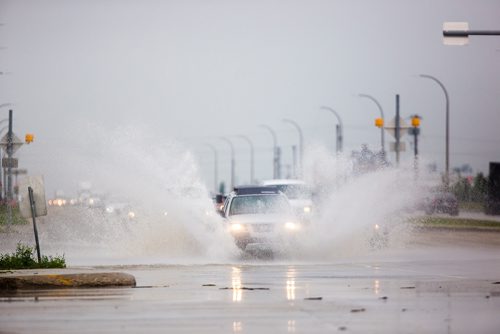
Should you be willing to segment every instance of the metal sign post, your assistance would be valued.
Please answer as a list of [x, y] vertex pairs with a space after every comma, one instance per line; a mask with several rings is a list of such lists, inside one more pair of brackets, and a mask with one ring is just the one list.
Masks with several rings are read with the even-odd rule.
[[44, 182], [42, 176], [29, 176], [21, 179], [19, 186], [19, 195], [20, 199], [19, 204], [20, 213], [25, 218], [32, 218], [38, 257], [38, 261], [41, 262], [41, 254], [36, 221], [36, 217], [47, 215], [47, 209], [45, 197]]
[[33, 190], [31, 187], [28, 187], [29, 199], [30, 205], [33, 224], [37, 252], [38, 262], [40, 265], [41, 261], [41, 254], [39, 241], [37, 228], [36, 223], [36, 204], [34, 199]]

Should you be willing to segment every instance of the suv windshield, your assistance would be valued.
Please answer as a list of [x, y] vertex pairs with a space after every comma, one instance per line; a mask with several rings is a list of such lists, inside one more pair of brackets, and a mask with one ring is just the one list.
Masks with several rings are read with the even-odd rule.
[[248, 196], [238, 196], [232, 199], [229, 215], [254, 214], [290, 214], [290, 207], [288, 201], [281, 195], [250, 195]]

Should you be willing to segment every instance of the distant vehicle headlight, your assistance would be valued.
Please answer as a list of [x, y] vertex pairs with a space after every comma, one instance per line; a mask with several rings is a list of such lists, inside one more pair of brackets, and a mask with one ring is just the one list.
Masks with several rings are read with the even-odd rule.
[[57, 205], [60, 206], [64, 205], [63, 204], [63, 200], [59, 199], [57, 201]]
[[230, 230], [233, 232], [242, 232], [244, 230], [244, 226], [242, 224], [238, 223], [234, 223], [230, 225]]
[[303, 209], [304, 213], [310, 213], [311, 211], [311, 207], [309, 206], [305, 206]]
[[300, 227], [300, 225], [294, 222], [286, 222], [285, 224], [285, 228], [288, 230], [293, 231], [298, 230]]
[[379, 230], [380, 229], [380, 225], [376, 224], [375, 223], [374, 228], [375, 230]]
[[168, 216], [168, 211], [166, 211], [162, 214], [165, 216]]
[[135, 213], [133, 211], [129, 211], [131, 212], [128, 212], [128, 217], [132, 219], [133, 218], [135, 218]]
[[106, 209], [105, 209], [107, 213], [113, 213], [114, 212], [114, 208], [112, 207], [106, 207]]

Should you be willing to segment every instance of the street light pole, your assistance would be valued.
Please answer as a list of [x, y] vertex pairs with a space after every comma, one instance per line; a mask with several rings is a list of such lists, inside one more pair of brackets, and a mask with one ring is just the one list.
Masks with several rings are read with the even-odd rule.
[[249, 144], [250, 148], [250, 184], [253, 184], [255, 180], [254, 173], [254, 146], [251, 140], [246, 136], [242, 135], [239, 135], [235, 137], [237, 137], [244, 140], [245, 141]]
[[230, 189], [231, 191], [234, 187], [235, 185], [235, 152], [234, 147], [231, 141], [224, 137], [219, 137], [219, 139], [225, 142], [229, 145], [231, 154], [231, 180]]
[[214, 194], [217, 194], [218, 192], [218, 157], [216, 148], [212, 145], [207, 143], [204, 145], [208, 147], [213, 151], [214, 157]]
[[445, 139], [445, 185], [447, 190], [449, 186], [449, 158], [450, 152], [449, 148], [450, 142], [449, 138], [450, 138], [450, 124], [449, 96], [447, 91], [443, 83], [436, 78], [430, 75], [424, 74], [420, 74], [420, 77], [429, 79], [435, 82], [440, 86], [444, 93], [446, 101], [446, 119], [445, 132], [446, 130]]
[[[7, 169], [7, 195], [8, 221], [9, 230], [12, 223], [12, 199], [13, 201], [12, 194], [12, 172], [11, 168], [10, 163]], [[12, 131], [13, 111], [9, 109], [9, 123], [7, 141], [7, 154], [8, 160], [12, 160], [13, 148], [13, 135]]]
[[282, 121], [290, 124], [296, 128], [298, 132], [299, 136], [299, 152], [300, 156], [299, 161], [299, 171], [298, 175], [302, 177], [303, 167], [303, 156], [304, 152], [303, 145], [303, 133], [298, 123], [290, 119], [286, 118]]
[[327, 110], [334, 114], [338, 121], [336, 145], [336, 149], [337, 153], [342, 152], [343, 150], [343, 123], [341, 118], [339, 114], [333, 109], [327, 106], [321, 106], [320, 109]]
[[[367, 98], [374, 102], [377, 106], [379, 110], [382, 121], [386, 120], [385, 119], [383, 110], [380, 104], [373, 96], [366, 94], [359, 94], [359, 97], [362, 97]], [[383, 156], [385, 157], [385, 137], [384, 132], [385, 134], [384, 127], [382, 126], [380, 127], [381, 133], [381, 151]]]
[[266, 129], [271, 133], [273, 140], [273, 178], [276, 179], [280, 177], [279, 164], [277, 137], [275, 131], [270, 127], [264, 124], [259, 125]]

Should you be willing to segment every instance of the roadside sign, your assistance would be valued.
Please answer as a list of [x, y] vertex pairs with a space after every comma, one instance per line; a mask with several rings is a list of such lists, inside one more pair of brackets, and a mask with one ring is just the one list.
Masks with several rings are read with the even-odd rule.
[[[469, 31], [469, 26], [467, 22], [443, 22], [443, 44], [446, 45], [462, 46], [468, 44], [469, 40], [467, 35], [459, 34], [461, 33]], [[456, 33], [456, 35], [450, 35], [450, 33]]]
[[28, 170], [26, 169], [13, 169], [12, 172], [13, 175], [26, 175], [28, 172]]
[[[396, 118], [394, 117], [391, 121], [390, 120], [384, 128], [389, 134], [390, 134], [394, 137], [396, 136], [395, 131], [396, 133]], [[400, 134], [400, 138], [407, 134], [410, 127], [404, 120], [405, 119], [400, 118], [399, 120]]]
[[5, 168], [18, 168], [18, 159], [16, 158], [2, 158], [2, 167]]
[[[16, 152], [24, 143], [21, 139], [19, 139], [13, 132], [12, 135], [12, 153]], [[0, 141], [0, 147], [1, 147], [5, 150], [7, 149], [8, 141], [8, 133], [4, 135]]]
[[46, 202], [43, 176], [28, 176], [19, 181], [19, 207], [22, 217], [27, 218], [32, 218], [31, 208], [30, 204], [28, 188], [29, 187], [33, 188], [33, 193], [35, 204], [35, 213], [36, 217], [41, 216], [47, 215], [47, 209]]
[[[406, 150], [406, 143], [404, 142], [400, 142], [399, 145], [399, 152], [405, 152]], [[396, 152], [396, 142], [391, 142], [390, 145], [390, 151], [392, 152]]]

